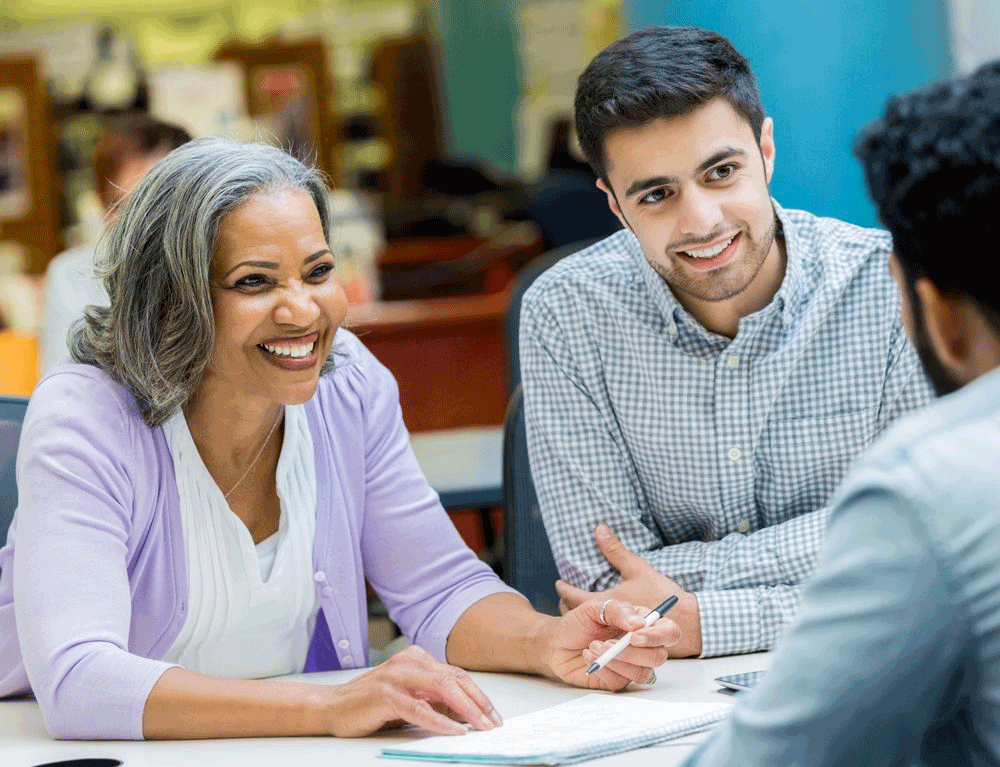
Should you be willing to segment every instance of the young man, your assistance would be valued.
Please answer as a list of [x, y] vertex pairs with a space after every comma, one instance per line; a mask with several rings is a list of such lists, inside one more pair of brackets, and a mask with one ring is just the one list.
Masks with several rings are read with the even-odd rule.
[[814, 567], [826, 524], [825, 505], [853, 459], [897, 416], [929, 402], [931, 391], [901, 327], [898, 296], [887, 269], [888, 234], [779, 207], [768, 194], [776, 156], [773, 122], [764, 116], [750, 66], [725, 38], [696, 28], [651, 28], [634, 33], [599, 54], [580, 77], [575, 103], [579, 140], [624, 230], [559, 263], [536, 281], [523, 300], [520, 339], [528, 437], [533, 476], [554, 554], [566, 583], [557, 584], [562, 601], [572, 607], [593, 591], [651, 606], [674, 592], [682, 598], [670, 615], [684, 630], [684, 640], [670, 654], [705, 656], [756, 651], [770, 647], [797, 607], [800, 582]]
[[758, 688], [737, 704], [732, 718], [690, 761], [698, 765], [996, 765], [1000, 760], [1000, 440], [1000, 287], [995, 277], [996, 244], [1000, 228], [1000, 64], [994, 62], [965, 79], [932, 85], [889, 102], [884, 116], [867, 130], [857, 146], [871, 193], [894, 243], [893, 272], [902, 289], [905, 324], [939, 393], [956, 392], [892, 428], [862, 460], [838, 492], [820, 565], [804, 590], [801, 609]]

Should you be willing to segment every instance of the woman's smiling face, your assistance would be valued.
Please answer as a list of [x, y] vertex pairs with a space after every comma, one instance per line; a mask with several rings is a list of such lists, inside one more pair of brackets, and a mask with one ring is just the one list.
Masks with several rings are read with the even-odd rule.
[[284, 404], [297, 404], [307, 401], [314, 393], [322, 367], [330, 351], [336, 331], [346, 317], [347, 305], [316, 205], [309, 193], [299, 188], [286, 187], [261, 191], [225, 216], [221, 224], [210, 278], [216, 341], [200, 387], [230, 388], [235, 396], [247, 396]]

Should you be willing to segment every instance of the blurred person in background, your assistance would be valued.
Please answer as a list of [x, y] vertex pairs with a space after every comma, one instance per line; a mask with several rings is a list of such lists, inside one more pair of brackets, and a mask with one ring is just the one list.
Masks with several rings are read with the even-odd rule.
[[[191, 140], [189, 135], [183, 128], [141, 114], [124, 117], [101, 136], [95, 149], [93, 165], [93, 179], [98, 198], [107, 216], [113, 216], [117, 205], [152, 166], [172, 150]], [[43, 315], [40, 335], [39, 372], [45, 374], [67, 351], [67, 336], [72, 323], [81, 318], [87, 305], [107, 305], [108, 299], [102, 280], [95, 272], [95, 245], [91, 243], [70, 249], [53, 258], [47, 269], [43, 290]]]

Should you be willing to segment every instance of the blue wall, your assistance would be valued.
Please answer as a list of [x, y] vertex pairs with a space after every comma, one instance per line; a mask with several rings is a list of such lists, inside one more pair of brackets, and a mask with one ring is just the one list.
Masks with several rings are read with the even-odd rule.
[[777, 153], [772, 195], [785, 207], [803, 208], [820, 215], [832, 215], [858, 224], [875, 225], [878, 219], [864, 189], [860, 167], [850, 150], [858, 130], [881, 112], [887, 96], [948, 75], [952, 68], [945, 0], [742, 0], [628, 0], [626, 21], [630, 30], [656, 24], [698, 25], [724, 34], [750, 61], [759, 83], [766, 114], [774, 118]]
[[516, 166], [515, 112], [520, 92], [520, 76], [516, 59], [516, 40], [511, 0], [442, 0], [437, 5], [441, 52], [445, 146], [452, 157], [477, 160], [502, 173], [512, 171]]

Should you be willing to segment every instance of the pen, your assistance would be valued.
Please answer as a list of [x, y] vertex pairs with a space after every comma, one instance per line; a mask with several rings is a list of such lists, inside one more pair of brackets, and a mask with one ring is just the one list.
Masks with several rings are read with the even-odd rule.
[[[586, 673], [591, 674], [603, 667], [617, 656], [629, 643], [634, 632], [630, 631], [623, 636], [591, 664]], [[674, 595], [669, 597], [645, 616], [644, 621], [647, 627], [654, 623], [676, 604], [679, 599]]]

